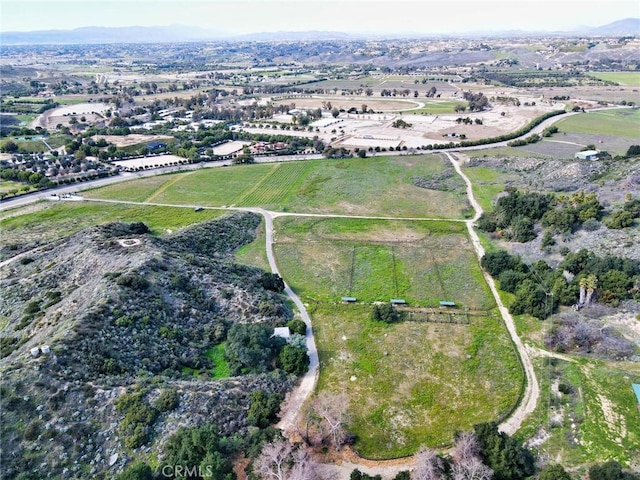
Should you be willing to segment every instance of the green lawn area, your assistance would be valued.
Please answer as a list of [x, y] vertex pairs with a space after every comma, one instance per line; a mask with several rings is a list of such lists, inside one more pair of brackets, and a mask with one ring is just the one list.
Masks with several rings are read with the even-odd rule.
[[522, 373], [505, 328], [497, 316], [473, 317], [470, 325], [455, 325], [421, 322], [402, 322], [392, 325], [371, 321], [370, 316], [371, 307], [363, 305], [316, 306], [312, 314], [321, 363], [319, 389], [347, 393], [352, 421], [347, 429], [358, 437], [354, 449], [365, 458], [383, 459], [412, 455], [422, 445], [433, 447], [449, 443], [456, 431], [472, 429], [475, 423], [495, 420], [506, 414], [516, 403], [522, 381]]
[[[408, 114], [438, 114], [455, 113], [455, 107], [458, 105], [466, 106], [468, 102], [456, 101], [424, 101], [425, 105], [423, 108], [416, 109], [406, 112]], [[421, 98], [417, 100], [423, 101]]]
[[84, 202], [62, 202], [50, 203], [39, 203], [36, 211], [32, 211], [33, 207], [25, 208], [25, 214], [11, 216], [0, 221], [0, 226], [4, 244], [19, 244], [34, 241], [49, 241], [67, 236], [88, 227], [100, 224], [117, 221], [128, 222], [141, 221], [148, 225], [153, 233], [159, 235], [174, 231], [186, 226], [220, 216], [225, 212], [213, 210], [206, 210], [195, 212], [189, 208], [178, 208], [138, 205], [112, 204]]
[[587, 75], [603, 80], [608, 81], [615, 82], [621, 85], [640, 86], [640, 72], [591, 72]]
[[88, 191], [89, 197], [162, 203], [210, 206], [259, 206], [276, 211], [291, 211], [307, 213], [326, 213], [360, 215], [449, 218], [462, 218], [468, 206], [462, 181], [454, 191], [437, 191], [414, 186], [413, 177], [430, 178], [443, 172], [449, 165], [436, 155], [425, 155], [307, 161], [235, 166], [226, 168], [214, 168], [157, 177], [141, 179]]
[[558, 122], [557, 125], [560, 131], [599, 135], [609, 135], [621, 137], [636, 138], [640, 138], [640, 109], [620, 109], [618, 110], [609, 110], [576, 115], [566, 118]]
[[494, 304], [488, 288], [484, 283], [475, 254], [468, 240], [463, 223], [392, 221], [348, 219], [288, 218], [276, 219], [277, 240], [275, 250], [279, 268], [286, 280], [305, 300], [326, 303], [339, 302], [342, 296], [353, 296], [362, 302], [388, 301], [392, 298], [404, 298], [411, 305], [438, 307], [440, 300], [451, 300], [462, 306], [478, 309], [492, 308]]

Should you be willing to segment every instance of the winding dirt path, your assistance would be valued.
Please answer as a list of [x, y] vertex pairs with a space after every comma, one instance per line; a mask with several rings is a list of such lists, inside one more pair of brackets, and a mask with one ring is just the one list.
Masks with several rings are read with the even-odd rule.
[[[517, 333], [513, 318], [501, 300], [493, 278], [483, 269], [483, 275], [493, 295], [511, 338], [516, 348], [522, 364], [526, 379], [525, 388], [518, 406], [505, 421], [499, 425], [499, 430], [509, 435], [513, 435], [520, 427], [527, 416], [535, 410], [540, 395], [539, 386], [532, 362], [528, 352]], [[476, 200], [473, 191], [471, 182], [461, 169], [460, 164], [449, 152], [444, 152], [456, 171], [464, 181], [467, 187], [467, 196], [475, 211], [473, 219], [467, 220], [466, 225], [478, 258], [481, 259], [485, 252], [478, 236], [473, 227], [474, 222], [478, 220], [484, 210]]]

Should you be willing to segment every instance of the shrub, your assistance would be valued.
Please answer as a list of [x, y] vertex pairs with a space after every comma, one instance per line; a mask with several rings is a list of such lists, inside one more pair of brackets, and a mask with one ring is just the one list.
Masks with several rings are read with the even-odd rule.
[[128, 467], [116, 477], [116, 480], [153, 480], [153, 473], [150, 467], [146, 463], [142, 462], [136, 462]]
[[560, 383], [558, 387], [559, 392], [563, 394], [568, 395], [574, 392], [574, 388], [570, 384]]
[[287, 326], [290, 330], [291, 334], [307, 335], [306, 334], [306, 329], [307, 327], [305, 322], [299, 319], [291, 319], [287, 324]]
[[374, 305], [371, 315], [371, 319], [374, 321], [381, 321], [387, 323], [393, 323], [401, 320], [401, 315], [391, 304], [385, 303], [386, 304]]
[[634, 218], [631, 212], [623, 210], [618, 210], [612, 214], [611, 218], [607, 223], [607, 227], [611, 229], [620, 229], [625, 228], [631, 226], [634, 222]]
[[585, 221], [582, 226], [584, 230], [589, 231], [595, 231], [601, 228], [601, 223], [597, 220], [593, 218], [592, 218]]
[[178, 407], [180, 398], [178, 392], [174, 389], [164, 389], [154, 404], [155, 409], [160, 413], [167, 412], [173, 410]]
[[137, 274], [126, 274], [118, 277], [116, 281], [117, 285], [124, 286], [130, 288], [134, 290], [139, 290], [139, 291], [148, 289], [151, 283], [143, 277]]

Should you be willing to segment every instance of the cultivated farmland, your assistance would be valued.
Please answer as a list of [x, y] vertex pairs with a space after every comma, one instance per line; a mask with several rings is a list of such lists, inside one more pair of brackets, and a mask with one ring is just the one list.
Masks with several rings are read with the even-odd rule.
[[[133, 181], [90, 191], [86, 195], [92, 198], [119, 199], [133, 201], [152, 201], [156, 203], [212, 206], [260, 206], [276, 211], [293, 211], [307, 213], [318, 213], [395, 216], [427, 218], [463, 218], [468, 208], [462, 181], [451, 174], [448, 165], [438, 155], [359, 158], [235, 166], [226, 168], [214, 168]], [[418, 187], [419, 180], [435, 181], [444, 174], [451, 176], [438, 190]]]

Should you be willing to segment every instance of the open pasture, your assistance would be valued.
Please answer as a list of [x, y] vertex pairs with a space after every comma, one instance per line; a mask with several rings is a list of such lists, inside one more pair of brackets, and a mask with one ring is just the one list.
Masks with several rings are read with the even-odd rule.
[[320, 357], [319, 390], [348, 394], [351, 419], [348, 430], [356, 435], [355, 450], [366, 458], [385, 459], [411, 455], [422, 445], [434, 447], [449, 443], [456, 431], [472, 429], [475, 423], [497, 420], [509, 412], [517, 400], [522, 380], [521, 370], [505, 329], [497, 315], [473, 317], [469, 326], [407, 321], [390, 325], [370, 320], [371, 307], [366, 305], [350, 305], [338, 306], [318, 305], [313, 312], [314, 329]]
[[585, 114], [572, 116], [564, 119], [557, 123], [557, 125], [561, 132], [570, 132], [588, 134], [618, 136], [616, 137], [640, 138], [640, 109], [617, 109], [595, 112], [590, 112]]
[[215, 210], [205, 210], [197, 212], [190, 208], [183, 208], [137, 205], [113, 204], [86, 202], [68, 202], [61, 201], [41, 203], [34, 207], [26, 207], [24, 215], [19, 212], [12, 212], [12, 216], [0, 220], [0, 227], [5, 245], [18, 245], [33, 242], [49, 242], [73, 234], [85, 228], [110, 222], [144, 222], [154, 234], [164, 234], [192, 224], [215, 218], [226, 212]]
[[312, 213], [393, 216], [420, 218], [461, 218], [468, 206], [462, 183], [451, 191], [441, 191], [417, 187], [414, 183], [415, 177], [430, 178], [442, 174], [449, 166], [439, 155], [426, 155], [306, 161], [234, 166], [225, 168], [214, 168], [142, 179], [96, 189], [86, 193], [88, 197], [185, 205], [220, 206], [260, 206], [274, 211]]
[[603, 80], [617, 83], [621, 85], [626, 85], [631, 86], [640, 87], [640, 72], [590, 72], [589, 75], [590, 76]]
[[275, 250], [280, 270], [291, 286], [307, 300], [323, 303], [339, 303], [343, 296], [351, 296], [364, 303], [387, 302], [392, 298], [404, 298], [409, 305], [436, 307], [441, 300], [455, 301], [459, 306], [485, 310], [493, 307], [493, 300], [484, 282], [473, 250], [468, 240], [463, 223], [394, 221], [390, 220], [285, 217], [277, 219], [275, 226], [276, 234]]

